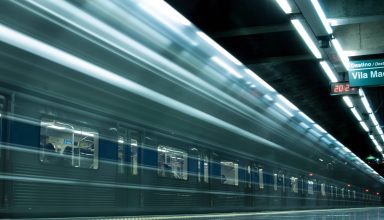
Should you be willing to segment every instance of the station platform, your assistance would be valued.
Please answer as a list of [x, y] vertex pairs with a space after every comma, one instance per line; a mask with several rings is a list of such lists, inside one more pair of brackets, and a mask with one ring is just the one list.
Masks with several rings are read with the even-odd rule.
[[[162, 215], [140, 216], [109, 216], [91, 217], [71, 218], [69, 219], [82, 220], [88, 219], [99, 220], [165, 220], [170, 219], [174, 220], [181, 219], [208, 220], [258, 220], [279, 220], [284, 219], [291, 220], [384, 220], [384, 207], [378, 207], [374, 208], [370, 207], [371, 208], [359, 208], [337, 209], [310, 210], [290, 211], [279, 211], [257, 212], [235, 213], [220, 213], [204, 214], [182, 215]], [[70, 218], [41, 218], [41, 220], [55, 220], [68, 219]]]

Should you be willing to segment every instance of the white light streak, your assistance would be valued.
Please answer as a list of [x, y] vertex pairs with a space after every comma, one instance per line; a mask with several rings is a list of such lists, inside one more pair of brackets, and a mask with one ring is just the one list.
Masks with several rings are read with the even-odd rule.
[[308, 125], [303, 122], [301, 122], [299, 123], [301, 127], [302, 127], [306, 130], [310, 128]]
[[315, 124], [314, 127], [322, 133], [327, 133], [322, 127], [317, 124]]
[[245, 72], [259, 83], [265, 87], [267, 89], [272, 92], [275, 92], [275, 90], [267, 83], [256, 74], [252, 71], [249, 69], [244, 69]]
[[334, 73], [327, 62], [325, 61], [321, 61], [320, 64], [326, 74], [332, 83], [333, 82], [338, 82], [336, 75]]
[[377, 124], [376, 128], [377, 132], [381, 135], [383, 134], [383, 132], [379, 124], [378, 126]]
[[321, 7], [318, 1], [316, 0], [311, 0], [312, 3], [322, 23], [328, 34], [332, 34], [332, 32], [333, 32], [331, 27]]
[[369, 128], [367, 126], [365, 122], [361, 121], [360, 124], [365, 131], [368, 132], [369, 132]]
[[356, 109], [357, 108], [351, 108], [351, 110], [355, 117], [358, 121], [362, 121], [362, 119]]
[[264, 95], [263, 97], [269, 101], [273, 101], [273, 98], [272, 97], [268, 95]]
[[242, 78], [243, 76], [239, 74], [236, 70], [229, 66], [229, 65], [219, 58], [215, 56], [216, 57], [212, 57], [211, 59], [225, 69], [231, 74], [237, 77], [238, 78]]
[[242, 63], [234, 57], [227, 51], [213, 40], [207, 35], [204, 33], [200, 31], [197, 31], [196, 34], [212, 46], [222, 54], [225, 56], [237, 65], [242, 65]]
[[322, 56], [320, 52], [315, 44], [303, 26], [300, 20], [296, 19], [294, 19], [290, 21], [294, 26], [296, 30], [297, 30], [304, 41], [316, 58], [320, 59]]
[[276, 106], [284, 112], [290, 117], [293, 117], [293, 114], [288, 110], [278, 103], [275, 103]]
[[160, 13], [162, 15], [160, 16], [155, 16], [158, 17], [167, 17], [169, 21], [176, 22], [183, 25], [188, 26], [192, 25], [192, 23], [177, 11], [165, 2], [166, 1], [160, 0], [140, 0], [140, 4], [145, 4], [140, 7], [144, 8], [142, 9], [151, 10], [149, 11], [151, 15]]
[[380, 136], [384, 143], [384, 135], [380, 135]]
[[372, 113], [368, 115], [370, 116], [368, 117], [370, 117], [372, 122], [374, 126], [378, 126], [378, 122], [374, 114]]
[[359, 91], [360, 97], [361, 95], [361, 100], [368, 114], [371, 114], [372, 112], [372, 110], [368, 102], [368, 100], [367, 100], [363, 90], [360, 87]]
[[343, 50], [338, 40], [336, 39], [334, 39], [331, 41], [336, 50], [337, 53], [344, 66], [347, 69], [345, 70], [349, 70], [349, 59], [347, 55]]
[[76, 71], [77, 72], [89, 76], [137, 95], [160, 104], [165, 105], [169, 108], [176, 110], [185, 114], [204, 121], [250, 139], [278, 149], [284, 149], [283, 147], [277, 144], [238, 127], [232, 124], [192, 107], [141, 85], [117, 74], [107, 70], [87, 61], [54, 47], [16, 31], [0, 23], [0, 41], [14, 46], [64, 66]]
[[351, 108], [353, 107], [353, 104], [351, 100], [348, 96], [343, 96], [343, 100], [348, 107]]
[[287, 1], [288, 0], [276, 0], [276, 1], [284, 12], [287, 14], [288, 14], [292, 13], [292, 9]]
[[298, 108], [283, 96], [279, 94], [280, 95], [277, 95], [278, 98], [282, 101], [283, 101], [284, 104], [288, 106], [293, 110], [298, 111]]
[[300, 115], [306, 120], [310, 123], [312, 124], [315, 122], [305, 114], [303, 112], [299, 112], [299, 116]]

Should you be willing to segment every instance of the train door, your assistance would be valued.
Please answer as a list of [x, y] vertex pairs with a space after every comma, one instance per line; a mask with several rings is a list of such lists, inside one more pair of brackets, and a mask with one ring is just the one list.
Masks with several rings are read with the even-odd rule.
[[130, 210], [137, 210], [138, 207], [140, 207], [140, 195], [141, 191], [134, 187], [139, 185], [140, 181], [140, 175], [141, 167], [140, 169], [141, 141], [141, 136], [139, 132], [135, 130], [123, 128], [118, 128], [118, 137], [117, 144], [118, 142], [117, 163], [117, 182], [123, 186], [120, 189], [116, 191], [117, 195], [116, 195], [118, 206], [123, 211], [127, 209]]
[[255, 163], [256, 162], [249, 162], [246, 168], [245, 179], [246, 180], [245, 185], [246, 185], [245, 188], [246, 201], [245, 202], [247, 207], [253, 207], [255, 204], [255, 185], [256, 187], [255, 180], [255, 175], [257, 167]]
[[[5, 171], [5, 163], [6, 165], [5, 156], [5, 150], [3, 147], [6, 142], [7, 144], [7, 129], [5, 117], [6, 110], [6, 106], [7, 102], [5, 96], [1, 95], [0, 96], [0, 173], [6, 172]], [[4, 180], [0, 178], [0, 214], [1, 214], [4, 207], [6, 198], [5, 191], [5, 185]]]

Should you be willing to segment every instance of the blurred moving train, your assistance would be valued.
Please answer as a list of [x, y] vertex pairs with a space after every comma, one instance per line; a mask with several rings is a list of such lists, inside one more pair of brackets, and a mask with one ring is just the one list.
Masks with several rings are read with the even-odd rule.
[[143, 0], [117, 1], [0, 1], [0, 111], [1, 115], [0, 188], [0, 216], [15, 217], [81, 216], [148, 214], [159, 213], [187, 213], [357, 207], [381, 205], [380, 196], [375, 193], [383, 184], [383, 179], [356, 156], [256, 75], [162, 1]]

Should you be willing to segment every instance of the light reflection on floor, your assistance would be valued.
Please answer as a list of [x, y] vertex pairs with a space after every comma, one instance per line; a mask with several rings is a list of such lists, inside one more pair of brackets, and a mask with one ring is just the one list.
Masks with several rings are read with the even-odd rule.
[[[282, 220], [352, 220], [384, 220], [384, 208], [354, 208], [352, 209], [340, 209], [318, 210], [292, 211], [268, 212], [242, 213], [203, 214], [183, 215], [168, 215], [146, 216], [99, 217], [66, 218], [49, 218], [52, 220], [66, 219], [79, 220], [91, 219], [104, 220], [152, 220], [183, 219], [206, 220]], [[46, 218], [43, 220], [50, 220]]]

